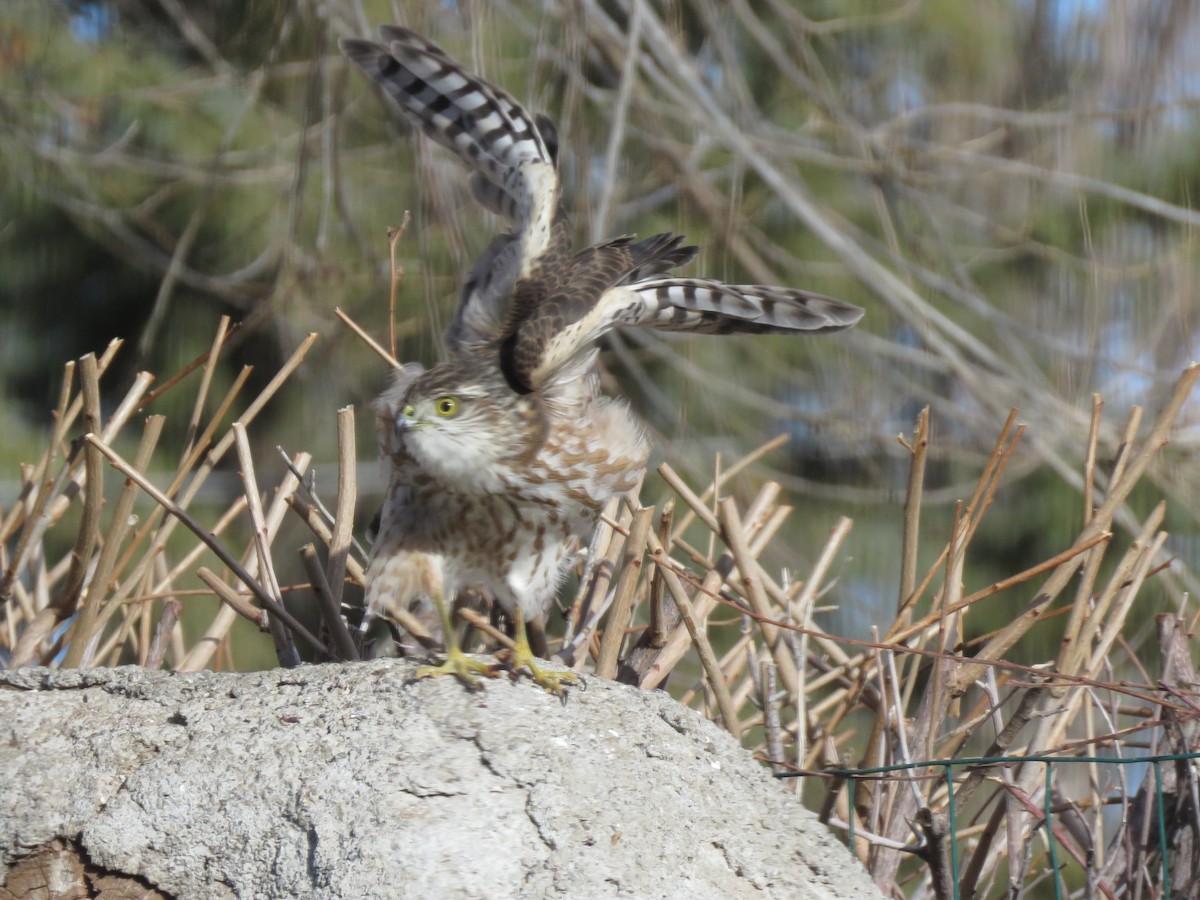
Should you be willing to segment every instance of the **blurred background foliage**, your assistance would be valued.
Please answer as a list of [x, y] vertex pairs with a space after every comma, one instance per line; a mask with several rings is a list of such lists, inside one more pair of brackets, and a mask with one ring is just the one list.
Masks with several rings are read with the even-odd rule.
[[[387, 382], [387, 367], [333, 316], [339, 306], [381, 341], [387, 339], [388, 229], [411, 211], [412, 223], [399, 243], [398, 357], [434, 362], [462, 274], [499, 225], [471, 201], [459, 163], [397, 124], [374, 89], [339, 57], [335, 41], [395, 20], [412, 27], [559, 124], [567, 199], [582, 242], [628, 232], [683, 231], [704, 250], [688, 271], [735, 281], [801, 285], [868, 308], [858, 329], [830, 339], [681, 339], [637, 332], [613, 339], [604, 358], [609, 389], [627, 394], [656, 437], [657, 453], [703, 486], [717, 454], [729, 461], [781, 431], [793, 439], [755, 470], [784, 484], [797, 511], [771, 563], [803, 572], [838, 517], [854, 517], [825, 628], [857, 636], [894, 617], [907, 451], [896, 439], [929, 404], [934, 433], [923, 523], [931, 561], [949, 533], [955, 501], [967, 497], [1011, 407], [1028, 431], [966, 564], [969, 591], [1064, 550], [1082, 523], [1082, 459], [1095, 392], [1105, 397], [1100, 469], [1116, 453], [1131, 403], [1153, 417], [1200, 343], [1194, 191], [1199, 173], [1200, 7], [1168, 0], [854, 0], [614, 0], [339, 2], [132, 0], [5, 0], [0, 18], [0, 506], [15, 502], [17, 463], [30, 461], [47, 432], [64, 362], [125, 337], [112, 397], [141, 369], [167, 376], [207, 349], [221, 314], [243, 322], [211, 396], [220, 397], [242, 365], [254, 365], [251, 387], [265, 383], [310, 331], [321, 335], [303, 366], [255, 424], [262, 485], [279, 480], [276, 446], [309, 450], [332, 486], [336, 408], [358, 406], [362, 527], [383, 491], [368, 404]], [[1200, 398], [1193, 396], [1136, 512], [1167, 496], [1175, 564], [1159, 589], [1162, 609], [1191, 589], [1200, 538]], [[166, 394], [153, 409], [168, 415], [164, 447], [183, 441], [191, 395]], [[212, 484], [214, 509], [239, 491], [232, 457]], [[649, 475], [646, 502], [664, 493]]]

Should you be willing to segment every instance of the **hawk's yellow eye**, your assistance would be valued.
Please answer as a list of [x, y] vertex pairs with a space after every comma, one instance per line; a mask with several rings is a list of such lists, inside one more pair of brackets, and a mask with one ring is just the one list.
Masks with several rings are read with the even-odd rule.
[[449, 396], [444, 396], [435, 400], [434, 404], [434, 408], [437, 414], [442, 417], [452, 417], [458, 413], [459, 409], [459, 402], [457, 398]]

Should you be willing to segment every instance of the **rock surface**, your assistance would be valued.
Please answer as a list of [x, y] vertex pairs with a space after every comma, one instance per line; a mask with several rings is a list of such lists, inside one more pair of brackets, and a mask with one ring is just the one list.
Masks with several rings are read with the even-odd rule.
[[594, 679], [565, 705], [527, 682], [490, 681], [481, 693], [468, 693], [452, 678], [412, 682], [413, 667], [394, 659], [257, 673], [176, 675], [138, 669], [0, 672], [0, 876], [49, 847], [74, 846], [90, 871], [129, 877], [143, 896], [154, 889], [175, 897], [722, 897], [878, 898], [880, 894], [847, 850], [723, 731], [665, 696]]

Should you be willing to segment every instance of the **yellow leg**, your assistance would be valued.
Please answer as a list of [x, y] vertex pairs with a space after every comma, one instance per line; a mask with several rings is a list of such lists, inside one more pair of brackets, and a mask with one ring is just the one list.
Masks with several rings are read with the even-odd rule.
[[450, 611], [441, 589], [430, 591], [442, 624], [445, 647], [445, 661], [438, 666], [424, 666], [418, 669], [416, 679], [422, 679], [450, 674], [456, 677], [471, 690], [478, 690], [482, 685], [474, 673], [486, 674], [494, 677], [495, 666], [491, 663], [475, 660], [464, 653], [459, 644], [456, 631], [451, 620]]
[[523, 668], [527, 670], [535, 683], [554, 695], [563, 698], [567, 695], [565, 684], [571, 684], [579, 681], [578, 676], [572, 671], [556, 672], [548, 671], [538, 666], [529, 643], [522, 611], [518, 607], [515, 612], [516, 624], [516, 643], [513, 651], [512, 666], [515, 673]]

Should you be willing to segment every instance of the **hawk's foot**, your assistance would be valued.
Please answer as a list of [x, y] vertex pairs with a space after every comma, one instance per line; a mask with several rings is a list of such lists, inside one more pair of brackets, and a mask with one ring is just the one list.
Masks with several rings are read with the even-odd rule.
[[551, 672], [541, 667], [532, 651], [529, 641], [522, 609], [518, 606], [514, 612], [515, 622], [516, 640], [511, 652], [511, 669], [516, 676], [523, 668], [529, 673], [532, 680], [548, 692], [561, 699], [565, 705], [567, 694], [567, 686], [582, 682], [573, 671]]
[[439, 665], [420, 666], [415, 676], [417, 680], [454, 674], [469, 690], [480, 690], [482, 685], [476, 673], [491, 677], [496, 677], [495, 665], [491, 662], [474, 660], [455, 645], [447, 650], [445, 661]]
[[515, 675], [523, 669], [528, 672], [533, 682], [565, 702], [568, 686], [574, 686], [581, 683], [580, 677], [574, 671], [551, 671], [541, 667], [527, 645], [523, 646], [520, 641], [512, 653], [511, 667]]

